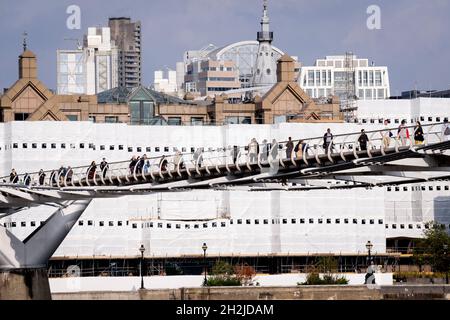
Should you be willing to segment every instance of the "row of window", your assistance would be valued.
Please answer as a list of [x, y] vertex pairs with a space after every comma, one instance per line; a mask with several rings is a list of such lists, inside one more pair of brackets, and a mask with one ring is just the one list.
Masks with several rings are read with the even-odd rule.
[[389, 192], [396, 191], [394, 192], [405, 191], [435, 191], [433, 190], [440, 191], [444, 190], [449, 192], [450, 188], [448, 185], [444, 185], [446, 186], [427, 186], [429, 187], [423, 186], [413, 186], [409, 187], [405, 186], [401, 188], [402, 187], [387, 187], [387, 191]]
[[[69, 144], [63, 143], [60, 144], [52, 143], [51, 144], [45, 143], [40, 144], [36, 143], [22, 143], [21, 145], [18, 143], [14, 143], [11, 145], [5, 145], [4, 150], [13, 149], [17, 149], [21, 146], [22, 149], [29, 149], [27, 148], [35, 149], [39, 148], [44, 149], [56, 149], [60, 146], [60, 149], [64, 149], [68, 148], [73, 149], [79, 148], [80, 149], [89, 149], [96, 150], [97, 148], [96, 144], [90, 143], [89, 144], [83, 143], [76, 144], [74, 143]], [[180, 149], [175, 147], [169, 148], [171, 147], [127, 147], [128, 152], [145, 152], [163, 152], [175, 152]], [[100, 145], [98, 150], [111, 150], [109, 151], [120, 150], [120, 151], [125, 150], [124, 145], [117, 145], [119, 146], [111, 145], [108, 146], [104, 145]], [[189, 149], [191, 153], [195, 152], [196, 148], [194, 147], [186, 148], [188, 147], [182, 147], [180, 152], [186, 153]], [[209, 146], [208, 150], [213, 150], [213, 148]], [[1, 146], [0, 150], [2, 150]]]
[[[385, 118], [375, 119], [368, 119], [365, 118], [361, 119], [355, 119], [356, 122], [360, 122], [365, 124], [370, 122], [372, 124], [376, 123], [383, 124], [385, 119], [386, 120], [390, 123], [394, 122], [396, 124], [400, 124], [403, 119], [389, 119]], [[422, 116], [414, 119], [410, 119], [410, 123], [415, 125], [416, 121], [426, 122], [425, 121], [426, 118], [428, 122], [440, 122], [444, 120], [448, 120], [448, 118], [446, 117], [435, 117], [434, 120], [436, 121], [433, 121], [433, 117], [426, 117]]]
[[[333, 219], [329, 218], [325, 219], [321, 218], [315, 219], [311, 218], [307, 219], [302, 218], [298, 219], [293, 218], [291, 219], [246, 219], [229, 220], [229, 225], [237, 224], [240, 225], [244, 224], [249, 225], [253, 224], [258, 225], [262, 224], [267, 226], [271, 221], [271, 224], [314, 224], [316, 220], [318, 224], [332, 224], [333, 222], [336, 224], [358, 224], [358, 219], [355, 218], [351, 219], [346, 218], [342, 219], [337, 218]], [[141, 228], [145, 228], [188, 229], [227, 227], [225, 220], [220, 222], [209, 222], [190, 224], [171, 223], [155, 222], [151, 222], [141, 223]], [[422, 224], [397, 224], [385, 224], [385, 229], [422, 229]], [[109, 222], [99, 221], [98, 226], [103, 227], [107, 226], [109, 227], [130, 225], [130, 221], [126, 221], [125, 224], [121, 221], [107, 221]], [[368, 224], [373, 225], [377, 223], [382, 226], [384, 220], [379, 218], [376, 222], [375, 219], [361, 219], [359, 221], [362, 226]], [[88, 221], [78, 220], [78, 226], [94, 226], [95, 224], [93, 220], [86, 220]], [[17, 222], [4, 223], [4, 226], [8, 228], [13, 228], [17, 227]], [[131, 227], [134, 229], [138, 229], [138, 223], [131, 223]], [[30, 227], [36, 227], [36, 222], [32, 220], [29, 224]], [[450, 225], [441, 224], [441, 228], [445, 229], [446, 228], [450, 229]], [[20, 224], [20, 227], [26, 227], [27, 223], [23, 220]], [[429, 224], [423, 224], [424, 229], [429, 229]], [[46, 224], [41, 220], [40, 225]]]

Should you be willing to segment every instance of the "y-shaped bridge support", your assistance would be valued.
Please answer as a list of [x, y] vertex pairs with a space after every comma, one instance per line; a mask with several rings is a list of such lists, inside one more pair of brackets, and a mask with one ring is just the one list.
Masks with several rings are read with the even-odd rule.
[[20, 240], [4, 227], [0, 225], [0, 300], [5, 299], [51, 299], [46, 266], [49, 259], [60, 245], [91, 201], [91, 199], [65, 203], [67, 204], [60, 208], [51, 215], [45, 222], [33, 232], [23, 241]]

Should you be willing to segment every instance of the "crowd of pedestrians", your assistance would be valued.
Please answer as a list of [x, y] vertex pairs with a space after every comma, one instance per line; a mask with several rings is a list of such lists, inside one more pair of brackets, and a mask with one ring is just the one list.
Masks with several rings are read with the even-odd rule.
[[[385, 119], [383, 128], [380, 130], [382, 146], [386, 149], [390, 147], [392, 139], [396, 139], [401, 146], [407, 146], [409, 141], [416, 145], [420, 145], [424, 143], [425, 139], [424, 131], [421, 123], [417, 121], [411, 135], [406, 120], [402, 120], [398, 128], [395, 137], [389, 125], [389, 121]], [[259, 159], [263, 163], [267, 162], [269, 156], [271, 153], [272, 159], [277, 158], [280, 146], [274, 138], [270, 144], [265, 138], [260, 145], [256, 138], [252, 138], [250, 142], [245, 148], [248, 154], [248, 161], [251, 163], [257, 163]], [[47, 176], [42, 168], [37, 175], [37, 184], [42, 186], [46, 184], [54, 185], [71, 183], [73, 176], [73, 170], [70, 166], [66, 167], [62, 166], [57, 170], [53, 170], [50, 174], [48, 181], [45, 180]], [[295, 145], [292, 137], [288, 137], [288, 140], [285, 145], [285, 155], [286, 159], [302, 159], [307, 153], [310, 145], [300, 138]], [[148, 174], [151, 165], [149, 159], [145, 153], [143, 156], [133, 156], [130, 161], [128, 169], [130, 175], [138, 174]], [[94, 160], [86, 171], [87, 180], [91, 180], [101, 177], [105, 180], [110, 166], [104, 157], [98, 166]], [[162, 172], [168, 170], [169, 161], [173, 163], [175, 168], [185, 169], [185, 165], [182, 153], [177, 150], [172, 160], [165, 155], [160, 158], [158, 165]], [[14, 184], [18, 183], [22, 183], [26, 186], [30, 186], [32, 182], [32, 177], [26, 172], [21, 180], [15, 169], [12, 169], [9, 176], [9, 182]], [[334, 150], [334, 137], [329, 127], [323, 135], [323, 148], [326, 153]], [[369, 146], [370, 140], [364, 129], [362, 129], [357, 141], [359, 146], [359, 150], [366, 152]], [[446, 117], [441, 128], [441, 141], [450, 141], [450, 126]], [[221, 150], [224, 151], [228, 150], [233, 163], [236, 164], [241, 151], [240, 147], [235, 145]], [[198, 166], [202, 166], [203, 158], [204, 148], [197, 148], [192, 156], [193, 163]]]

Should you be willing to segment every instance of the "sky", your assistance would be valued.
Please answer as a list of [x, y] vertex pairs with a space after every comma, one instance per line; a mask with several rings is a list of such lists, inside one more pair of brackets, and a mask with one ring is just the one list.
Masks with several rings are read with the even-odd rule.
[[[184, 51], [199, 49], [210, 43], [220, 47], [237, 41], [255, 40], [262, 12], [262, 0], [76, 0], [0, 0], [0, 88], [10, 87], [17, 79], [18, 73], [17, 60], [22, 50], [23, 31], [28, 32], [28, 48], [38, 55], [38, 77], [51, 89], [56, 89], [56, 49], [74, 49], [77, 43], [67, 38], [82, 38], [88, 27], [97, 26], [107, 26], [109, 17], [127, 16], [142, 22], [142, 57], [143, 85], [150, 85], [153, 81], [153, 71], [168, 67], [175, 69], [175, 63], [182, 60]], [[422, 90], [450, 88], [450, 38], [448, 33], [450, 29], [450, 0], [269, 0], [269, 14], [274, 35], [273, 45], [290, 55], [297, 56], [304, 65], [313, 65], [316, 59], [349, 51], [380, 66], [388, 66], [392, 96], [414, 88]], [[78, 5], [81, 10], [81, 30], [69, 30], [65, 24], [70, 15], [65, 12], [70, 5]], [[374, 12], [367, 13], [367, 7], [377, 5], [380, 9], [381, 29], [369, 29], [366, 24]]]

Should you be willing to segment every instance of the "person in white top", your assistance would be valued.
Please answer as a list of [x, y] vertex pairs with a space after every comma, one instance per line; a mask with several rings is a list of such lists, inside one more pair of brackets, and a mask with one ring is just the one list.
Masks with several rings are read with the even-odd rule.
[[442, 141], [450, 141], [450, 126], [447, 118], [445, 118], [443, 123], [441, 137], [442, 135]]
[[389, 122], [388, 120], [384, 120], [384, 127], [382, 131], [381, 130], [382, 142], [385, 150], [386, 149], [388, 148], [390, 144], [390, 140], [392, 136], [392, 134], [390, 130], [389, 129]]
[[257, 161], [257, 157], [259, 146], [255, 138], [253, 138], [250, 143], [248, 147], [249, 158], [249, 162], [251, 163], [255, 163]]
[[401, 145], [406, 147], [407, 141], [410, 137], [408, 128], [406, 126], [406, 120], [402, 120], [401, 124], [398, 129], [397, 138], [401, 141]]

